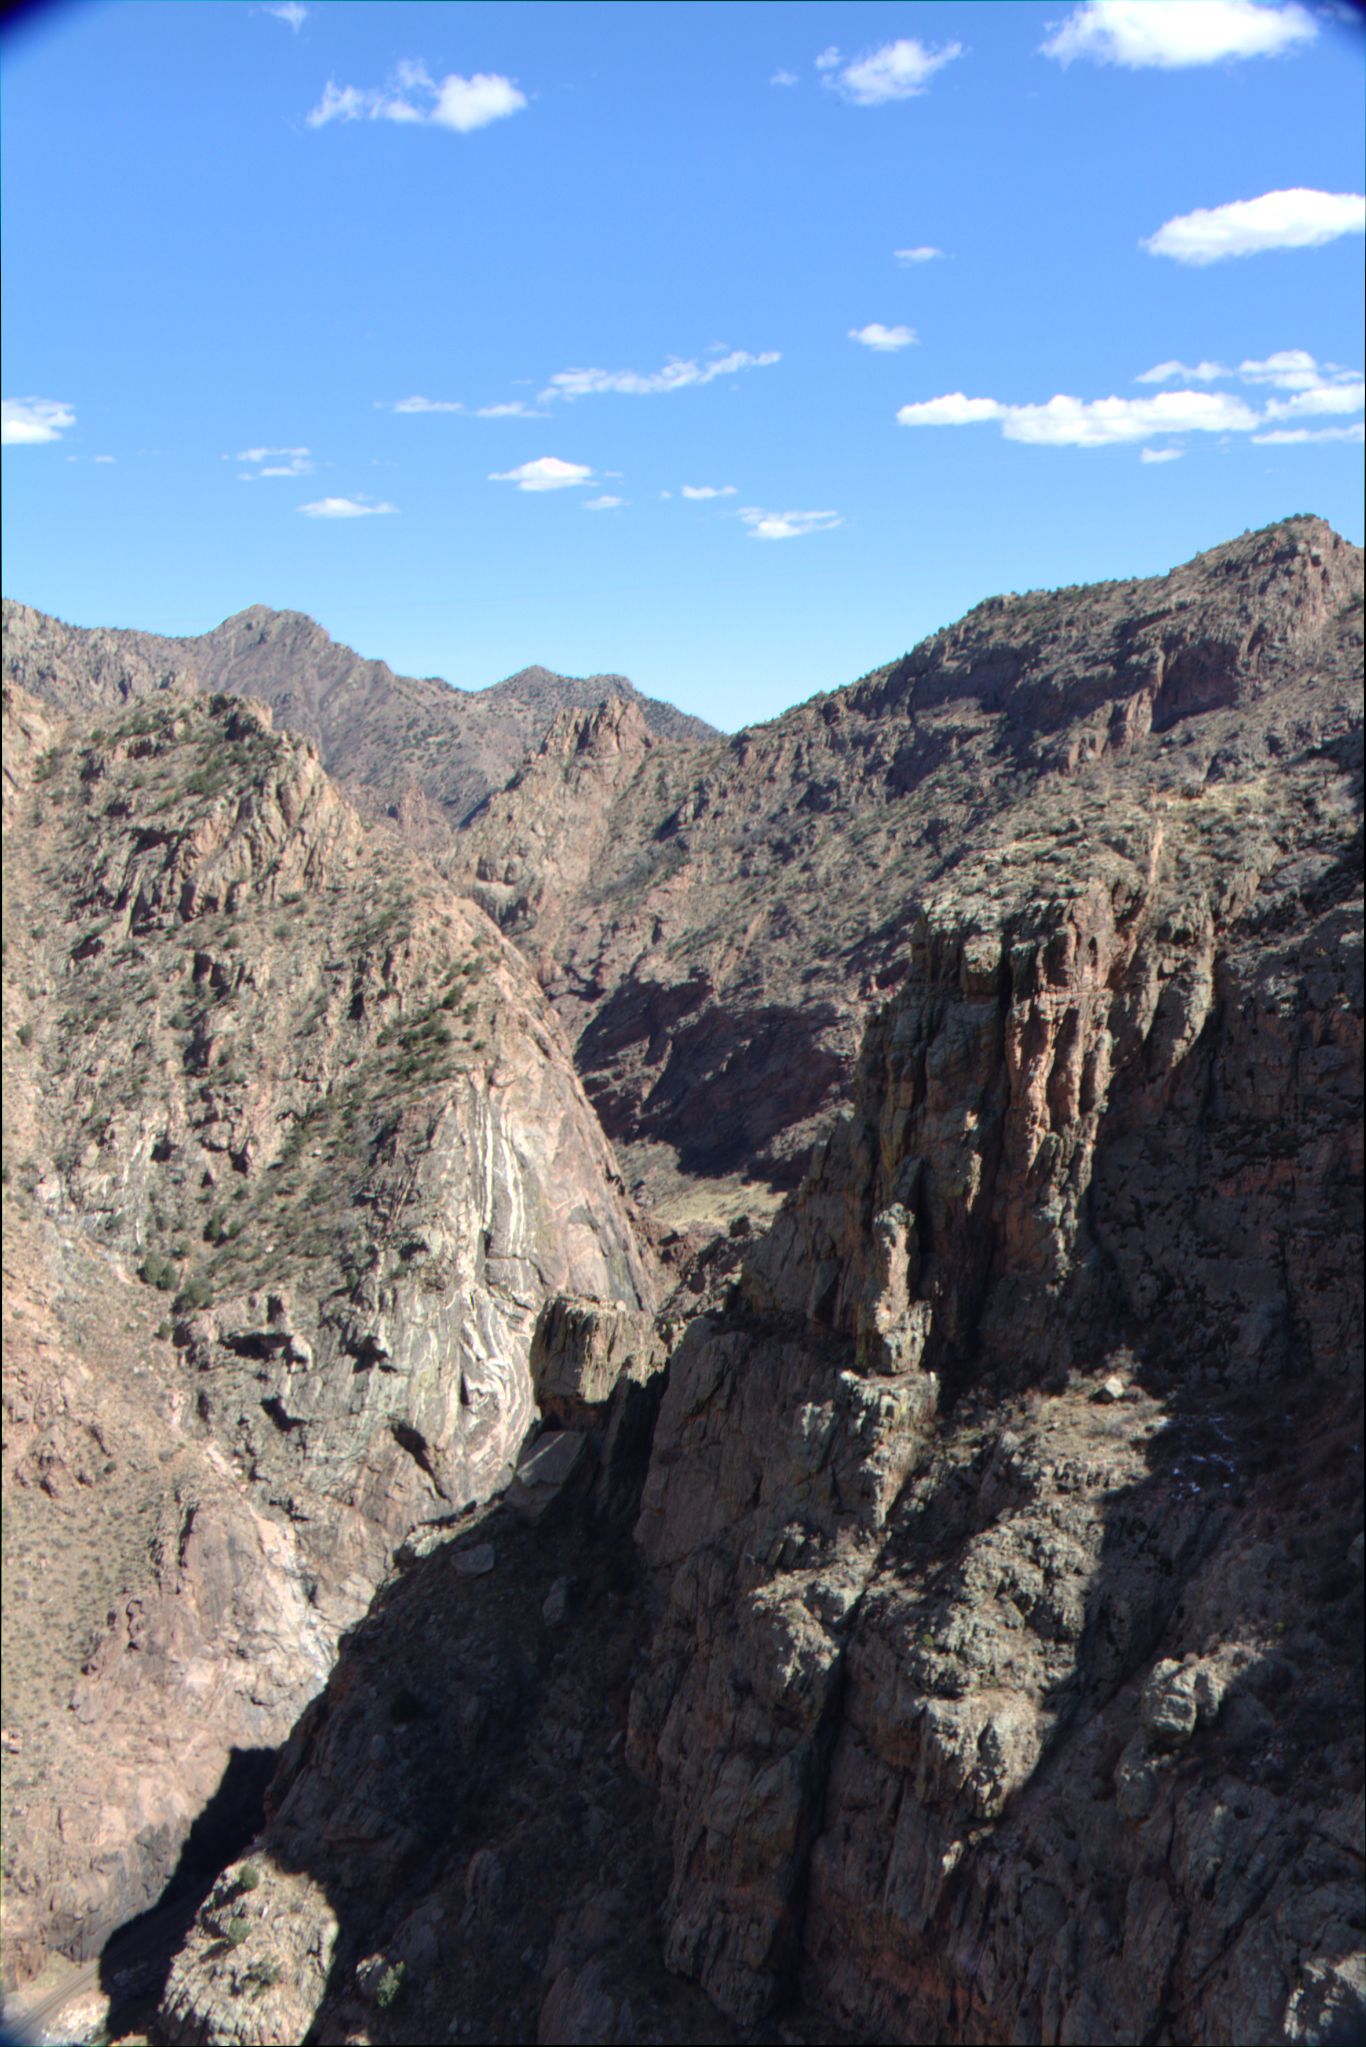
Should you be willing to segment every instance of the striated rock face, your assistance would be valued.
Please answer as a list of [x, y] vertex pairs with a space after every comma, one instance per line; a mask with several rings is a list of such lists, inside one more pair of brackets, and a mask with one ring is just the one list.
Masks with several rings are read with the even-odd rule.
[[[28, 1430], [72, 1403], [77, 1420], [16, 1449], [28, 1547], [41, 1546], [46, 1497], [94, 1482], [72, 1459], [85, 1431], [125, 1434], [113, 1465], [142, 1471], [146, 1555], [128, 1554], [67, 1635], [95, 1626], [61, 1729], [21, 1702], [12, 1718], [32, 1768], [7, 1829], [6, 1967], [23, 1969], [78, 1923], [86, 1946], [155, 1897], [233, 1750], [275, 1745], [324, 1676], [338, 1633], [359, 1616], [410, 1533], [502, 1485], [535, 1416], [528, 1352], [542, 1302], [563, 1290], [644, 1307], [653, 1287], [607, 1146], [576, 1082], [553, 1017], [518, 956], [477, 909], [339, 799], [311, 748], [275, 732], [263, 707], [168, 690], [93, 731], [77, 731], [16, 690], [6, 702], [6, 1200], [34, 1243], [33, 1298], [47, 1303], [54, 1335], [21, 1342], [17, 1398]], [[136, 1328], [152, 1330], [146, 1416], [117, 1420], [129, 1402], [89, 1304], [137, 1300]], [[125, 1776], [96, 1792], [97, 1761], [117, 1732]], [[162, 1428], [171, 1461], [160, 1475], [149, 1444]], [[67, 1260], [88, 1277], [62, 1282]]]

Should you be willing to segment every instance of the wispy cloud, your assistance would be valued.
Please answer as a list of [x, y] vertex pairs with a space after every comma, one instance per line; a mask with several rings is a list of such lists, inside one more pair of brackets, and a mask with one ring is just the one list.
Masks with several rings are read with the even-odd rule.
[[388, 409], [400, 415], [435, 413], [463, 413], [466, 409], [462, 401], [437, 400], [418, 395], [414, 395], [397, 401], [376, 401], [377, 409]]
[[1270, 250], [1319, 246], [1347, 234], [1366, 232], [1366, 195], [1327, 192], [1306, 188], [1291, 188], [1173, 218], [1139, 244], [1150, 252], [1194, 267]]
[[875, 322], [858, 329], [848, 330], [848, 338], [878, 352], [895, 352], [916, 344], [918, 338], [914, 330], [904, 325], [890, 327]]
[[687, 500], [701, 501], [736, 495], [736, 487], [732, 485], [720, 486], [697, 486], [683, 485], [680, 495]]
[[420, 61], [402, 60], [386, 88], [363, 89], [329, 80], [318, 105], [305, 116], [309, 125], [317, 128], [335, 121], [386, 120], [402, 124], [444, 127], [460, 133], [469, 133], [524, 109], [529, 102], [514, 81], [500, 74], [479, 74], [466, 78], [454, 73], [434, 80]]
[[1281, 54], [1316, 37], [1317, 25], [1302, 5], [1269, 6], [1250, 0], [1167, 0], [1160, 5], [1151, 0], [1090, 0], [1051, 28], [1040, 52], [1066, 65], [1079, 58], [1129, 68], [1183, 68], [1234, 59]]
[[1145, 464], [1159, 464], [1168, 463], [1182, 458], [1183, 450], [1169, 447], [1157, 449], [1145, 445], [1140, 451], [1140, 461]]
[[824, 74], [821, 82], [851, 104], [864, 107], [904, 100], [924, 93], [933, 74], [962, 53], [962, 45], [956, 42], [931, 51], [914, 38], [902, 38], [847, 62], [833, 46], [816, 58], [816, 68]]
[[942, 258], [944, 253], [941, 249], [931, 245], [922, 245], [893, 251], [894, 260], [902, 267], [909, 267]]
[[770, 85], [782, 88], [789, 88], [797, 86], [800, 81], [798, 75], [786, 69], [780, 69], [771, 76], [769, 81]]
[[307, 17], [308, 7], [299, 0], [267, 0], [262, 10], [267, 14], [283, 22], [297, 34]]
[[657, 372], [609, 371], [598, 368], [575, 368], [553, 374], [546, 389], [539, 394], [542, 402], [608, 393], [650, 395], [708, 384], [720, 377], [777, 363], [782, 358], [777, 350], [754, 355], [743, 350], [733, 350], [710, 362], [673, 357]]
[[395, 514], [398, 508], [390, 503], [371, 500], [363, 496], [351, 497], [329, 497], [299, 506], [300, 513], [314, 519], [350, 519], [368, 516]]
[[311, 472], [315, 465], [311, 452], [307, 447], [269, 447], [261, 446], [239, 451], [236, 455], [223, 458], [251, 466], [249, 473], [243, 473], [239, 480], [249, 481], [270, 478], [297, 477]]
[[957, 392], [902, 406], [896, 418], [906, 426], [956, 426], [995, 421], [1007, 439], [1041, 445], [1091, 448], [1141, 442], [1189, 432], [1250, 433], [1260, 439], [1355, 438], [1354, 429], [1302, 427], [1301, 422], [1363, 411], [1366, 406], [1366, 386], [1359, 373], [1316, 360], [1307, 350], [1283, 350], [1262, 359], [1246, 359], [1235, 369], [1205, 361], [1192, 370], [1175, 361], [1161, 363], [1137, 377], [1139, 383], [1158, 384], [1180, 375], [1243, 385], [1245, 390], [1177, 389], [1138, 398], [1110, 397], [1088, 401], [1059, 393], [1044, 404], [1012, 404]]
[[36, 397], [0, 400], [0, 443], [7, 445], [33, 445], [55, 441], [76, 423], [76, 414], [70, 404]]
[[750, 527], [750, 537], [768, 541], [802, 537], [811, 533], [831, 530], [843, 524], [841, 515], [833, 511], [788, 511], [779, 513], [751, 507], [742, 509], [738, 516]]
[[1283, 445], [1322, 442], [1344, 442], [1360, 444], [1366, 439], [1366, 425], [1359, 421], [1353, 425], [1318, 428], [1279, 429], [1252, 436], [1254, 443], [1261, 445]]
[[1231, 374], [1227, 367], [1217, 362], [1205, 361], [1191, 367], [1174, 358], [1159, 364], [1137, 376], [1135, 382], [1146, 384], [1160, 384], [1166, 382], [1206, 382], [1227, 379]]
[[[1148, 385], [1173, 381], [1201, 382], [1234, 381], [1253, 386], [1268, 386], [1299, 393], [1349, 389], [1359, 386], [1359, 373], [1336, 364], [1319, 361], [1303, 348], [1278, 351], [1263, 359], [1245, 359], [1234, 368], [1215, 361], [1203, 361], [1192, 367], [1172, 359], [1140, 374], [1134, 381]], [[1329, 405], [1321, 409], [1354, 409], [1350, 406]]]
[[114, 456], [107, 454], [97, 454], [92, 459], [95, 464], [102, 465], [111, 465], [115, 464], [116, 460]]
[[583, 509], [593, 512], [598, 512], [612, 510], [624, 506], [627, 502], [623, 497], [607, 494], [584, 502]]
[[552, 457], [542, 457], [522, 464], [506, 472], [491, 473], [489, 480], [510, 482], [520, 490], [528, 492], [543, 492], [584, 485], [593, 480], [595, 473], [591, 467]]
[[502, 418], [507, 417], [540, 419], [548, 416], [544, 411], [521, 400], [505, 401], [478, 407], [475, 416], [481, 418]]

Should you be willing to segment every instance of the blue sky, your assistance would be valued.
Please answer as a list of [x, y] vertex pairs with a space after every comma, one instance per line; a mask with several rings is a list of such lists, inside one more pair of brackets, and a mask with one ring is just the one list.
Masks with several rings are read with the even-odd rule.
[[660, 4], [264, 5], [122, 1], [31, 10], [7, 35], [3, 76], [5, 592], [75, 622], [196, 633], [253, 601], [309, 612], [337, 637], [404, 670], [478, 688], [533, 660], [572, 674], [612, 669], [729, 729], [854, 678], [994, 592], [1161, 571], [1198, 549], [1295, 511], [1316, 511], [1361, 540], [1362, 41], [1346, 9], [1234, 0], [1103, 0], [1103, 4]]

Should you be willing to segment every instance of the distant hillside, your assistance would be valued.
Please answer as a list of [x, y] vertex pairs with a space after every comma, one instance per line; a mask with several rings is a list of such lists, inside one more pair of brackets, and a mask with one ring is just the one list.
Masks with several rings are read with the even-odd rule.
[[176, 638], [134, 631], [72, 627], [20, 603], [4, 603], [4, 677], [78, 720], [171, 685], [232, 693], [267, 701], [281, 725], [315, 741], [326, 767], [369, 812], [399, 818], [410, 840], [436, 846], [492, 791], [502, 787], [564, 709], [594, 707], [609, 695], [636, 702], [650, 730], [666, 741], [692, 745], [718, 736], [705, 722], [643, 695], [621, 675], [568, 678], [534, 665], [482, 692], [465, 692], [435, 678], [399, 677], [383, 662], [364, 659], [302, 614], [252, 606], [204, 635]]

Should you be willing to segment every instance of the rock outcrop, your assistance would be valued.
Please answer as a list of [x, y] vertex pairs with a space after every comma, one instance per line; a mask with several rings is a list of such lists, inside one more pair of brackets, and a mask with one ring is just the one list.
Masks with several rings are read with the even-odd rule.
[[[13, 1452], [28, 1550], [42, 1551], [46, 1500], [91, 1483], [84, 1435], [122, 1434], [147, 1496], [144, 1543], [101, 1589], [108, 1608], [46, 1623], [69, 1639], [92, 1627], [66, 1720], [5, 1706], [31, 1767], [7, 1828], [6, 1967], [27, 1970], [48, 1940], [91, 1942], [155, 1898], [234, 1751], [276, 1745], [325, 1675], [338, 1634], [359, 1616], [411, 1533], [504, 1485], [536, 1414], [528, 1356], [542, 1302], [567, 1291], [644, 1308], [654, 1285], [607, 1147], [578, 1086], [552, 1014], [517, 955], [482, 914], [339, 798], [310, 746], [275, 732], [264, 707], [171, 689], [83, 732], [15, 690], [6, 701], [6, 1200], [54, 1334], [15, 1339]], [[132, 1398], [89, 1315], [89, 1294], [139, 1303], [135, 1325], [148, 1345], [145, 1419], [122, 1416]], [[159, 1479], [150, 1444], [163, 1429], [170, 1461]], [[104, 1776], [111, 1744], [120, 1746], [122, 1776]]]

